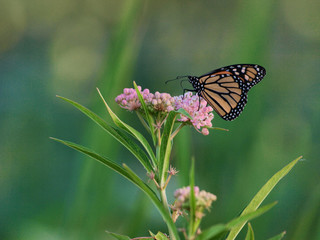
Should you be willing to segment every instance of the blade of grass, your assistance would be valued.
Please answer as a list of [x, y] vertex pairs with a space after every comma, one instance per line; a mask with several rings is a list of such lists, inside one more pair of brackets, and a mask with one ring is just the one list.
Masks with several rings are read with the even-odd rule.
[[148, 172], [153, 171], [153, 169], [150, 163], [149, 159], [146, 154], [138, 145], [119, 130], [111, 126], [101, 118], [97, 115], [88, 109], [78, 103], [75, 102], [69, 99], [60, 96], [56, 96], [63, 100], [71, 104], [90, 118], [98, 125], [102, 128], [112, 136], [130, 151], [140, 162]]
[[107, 109], [114, 123], [120, 128], [124, 130], [130, 134], [138, 140], [145, 149], [147, 152], [154, 166], [155, 166], [155, 163], [156, 159], [151, 147], [148, 142], [141, 133], [136, 130], [132, 127], [122, 121], [111, 109], [106, 102], [98, 88], [97, 89], [97, 90]]
[[[243, 211], [241, 214], [241, 216], [249, 212], [255, 211], [260, 205], [280, 180], [289, 173], [289, 172], [302, 157], [303, 156], [301, 156], [291, 162], [283, 168], [270, 178], [267, 182], [259, 191], [254, 197], [248, 205]], [[232, 230], [229, 234], [227, 238], [227, 240], [234, 240], [245, 224], [245, 221], [244, 223], [233, 229]]]

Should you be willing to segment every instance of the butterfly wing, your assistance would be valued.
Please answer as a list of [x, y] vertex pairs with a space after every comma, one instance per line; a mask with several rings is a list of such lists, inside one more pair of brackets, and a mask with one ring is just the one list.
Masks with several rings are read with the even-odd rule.
[[204, 89], [201, 93], [201, 95], [218, 114], [224, 119], [229, 121], [233, 120], [239, 116], [243, 110], [247, 102], [247, 94], [250, 88], [262, 80], [266, 73], [264, 68], [258, 65], [246, 64], [240, 64], [236, 65], [232, 65], [215, 70], [205, 75], [199, 76], [199, 82], [204, 85]]
[[266, 74], [266, 72], [265, 68], [259, 65], [253, 64], [237, 64], [235, 65], [231, 65], [214, 70], [210, 72], [199, 77], [200, 78], [216, 74], [225, 72], [229, 72], [239, 77], [244, 82], [249, 82], [251, 87], [261, 81]]

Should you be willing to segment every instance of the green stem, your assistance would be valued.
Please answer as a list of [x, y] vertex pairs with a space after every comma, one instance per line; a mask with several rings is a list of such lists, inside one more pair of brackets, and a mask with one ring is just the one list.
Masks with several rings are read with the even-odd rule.
[[[160, 191], [161, 201], [164, 207], [168, 212], [170, 215], [171, 216], [170, 210], [169, 207], [167, 200], [166, 192], [164, 188], [161, 188]], [[170, 240], [176, 240], [174, 233], [172, 232], [169, 226], [168, 226], [170, 238]]]
[[161, 136], [160, 127], [157, 131], [158, 137], [158, 146], [162, 145], [161, 144]]
[[164, 188], [167, 178], [168, 174], [169, 164], [171, 152], [172, 145], [171, 147], [171, 140], [168, 144], [168, 147], [165, 153], [164, 161], [163, 162], [162, 171], [160, 176], [161, 176], [160, 184], [161, 188]]
[[194, 224], [193, 235], [194, 236], [198, 235], [197, 234], [197, 231], [201, 222], [201, 220], [200, 219], [196, 219]]
[[178, 126], [180, 127], [176, 127], [178, 128], [171, 134], [170, 139], [171, 140], [173, 140], [174, 136], [175, 137], [185, 124], [183, 123], [182, 123]]

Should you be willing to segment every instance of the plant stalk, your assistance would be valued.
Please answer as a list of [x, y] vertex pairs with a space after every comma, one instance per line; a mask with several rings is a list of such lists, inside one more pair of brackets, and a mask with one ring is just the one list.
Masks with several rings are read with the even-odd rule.
[[180, 127], [176, 127], [178, 128], [171, 134], [170, 138], [171, 142], [173, 139], [178, 133], [182, 128], [184, 125], [184, 123], [182, 123], [178, 126]]
[[[170, 209], [168, 204], [167, 199], [166, 192], [164, 188], [161, 188], [160, 191], [161, 200], [163, 205], [170, 215], [171, 215]], [[168, 225], [170, 240], [176, 240], [175, 236], [174, 235], [170, 229]]]

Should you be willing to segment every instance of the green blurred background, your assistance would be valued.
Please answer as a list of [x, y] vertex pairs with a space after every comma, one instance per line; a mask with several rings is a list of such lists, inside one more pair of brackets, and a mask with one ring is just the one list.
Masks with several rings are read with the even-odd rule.
[[175, 140], [172, 163], [181, 171], [168, 188], [168, 195], [171, 202], [174, 189], [187, 185], [190, 159], [193, 155], [196, 160], [196, 184], [201, 188], [216, 194], [218, 199], [204, 221], [204, 227], [221, 222], [225, 222], [238, 215], [258, 190], [275, 172], [300, 155], [305, 157], [272, 192], [265, 202], [279, 201], [278, 205], [265, 215], [252, 222], [257, 239], [265, 239], [286, 230], [288, 239], [320, 239], [320, 139], [320, 84], [320, 0], [272, 0], [180, 1], [42, 0], [0, 0], [0, 109], [1, 113], [0, 176], [0, 239], [10, 240], [17, 239], [108, 239], [105, 230], [126, 234], [134, 237], [147, 235], [149, 231], [167, 230], [160, 216], [146, 198], [130, 183], [105, 167], [64, 146], [49, 140], [49, 136], [70, 140], [90, 147], [120, 163], [125, 162], [144, 178], [145, 174], [137, 162], [122, 146], [70, 105], [56, 98], [56, 94], [70, 98], [92, 109], [107, 119], [107, 115], [94, 87], [99, 87], [115, 112], [138, 129], [143, 131], [134, 114], [126, 112], [115, 105], [114, 98], [126, 87], [132, 87], [133, 79], [144, 88], [179, 95], [183, 92], [178, 81], [165, 85], [165, 80], [188, 74], [199, 75], [222, 66], [239, 63], [257, 63], [268, 69], [266, 78], [250, 92], [248, 104], [244, 112], [236, 121], [227, 122], [216, 116], [213, 126], [228, 128], [229, 132], [211, 131], [209, 136], [204, 136], [189, 128], [184, 128]]

